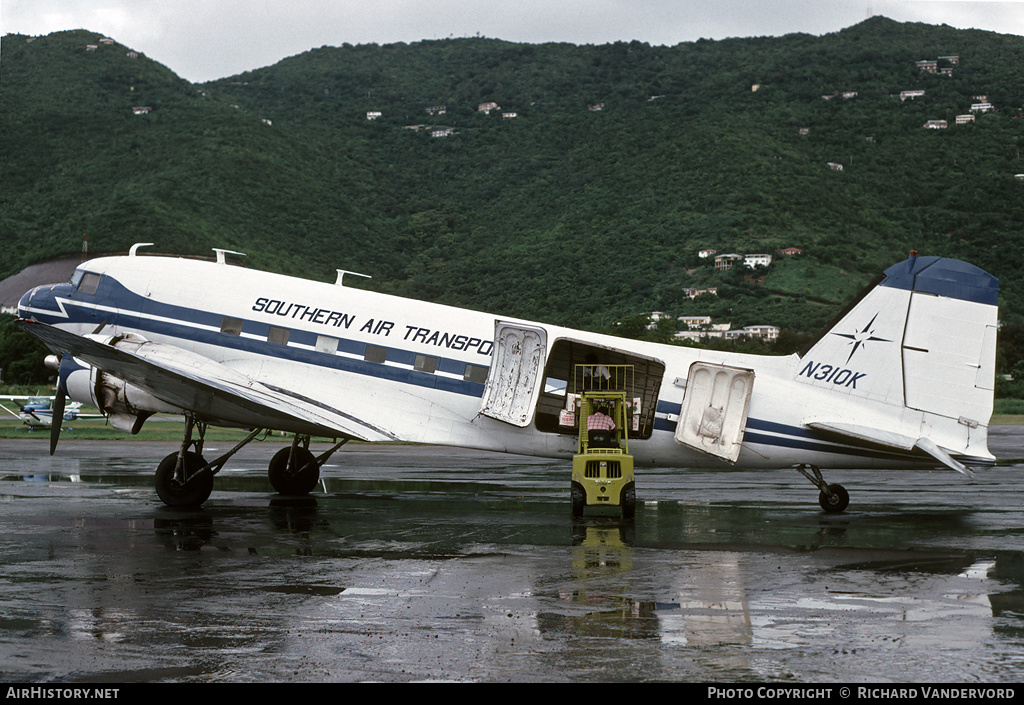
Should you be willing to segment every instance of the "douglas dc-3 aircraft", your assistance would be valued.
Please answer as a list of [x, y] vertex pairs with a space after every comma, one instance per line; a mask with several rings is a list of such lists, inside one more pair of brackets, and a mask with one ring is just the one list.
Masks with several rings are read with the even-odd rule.
[[[568, 459], [578, 451], [572, 416], [576, 372], [585, 360], [631, 370], [629, 447], [637, 466], [797, 469], [819, 489], [819, 502], [826, 511], [842, 511], [850, 500], [845, 488], [825, 482], [820, 469], [852, 467], [886, 469], [945, 466], [973, 477], [967, 466], [995, 464], [986, 442], [993, 401], [998, 285], [996, 278], [962, 261], [913, 255], [891, 267], [801, 353], [788, 356], [755, 356], [635, 341], [396, 297], [345, 286], [341, 269], [334, 285], [252, 270], [229, 263], [222, 249], [214, 261], [137, 254], [139, 244], [126, 256], [96, 258], [79, 266], [70, 283], [42, 286], [25, 293], [19, 304], [20, 327], [43, 340], [59, 358], [59, 408], [67, 397], [99, 407], [116, 427], [134, 432], [155, 412], [185, 414], [182, 448], [160, 462], [155, 478], [159, 497], [169, 505], [199, 506], [211, 495], [213, 476], [240, 447], [268, 428], [296, 435], [270, 462], [270, 478], [279, 493], [306, 493], [316, 487], [322, 462], [346, 440], [418, 442]], [[201, 454], [207, 424], [252, 428], [252, 435], [210, 463]], [[340, 442], [318, 458], [308, 450], [309, 436], [333, 437]], [[51, 454], [60, 430], [53, 426]]]

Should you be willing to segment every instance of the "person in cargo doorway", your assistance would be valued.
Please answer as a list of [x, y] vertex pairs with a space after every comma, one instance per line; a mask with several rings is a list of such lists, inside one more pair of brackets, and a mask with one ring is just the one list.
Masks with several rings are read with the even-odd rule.
[[610, 384], [611, 375], [607, 366], [599, 364], [596, 355], [589, 353], [586, 357], [586, 365], [584, 368], [584, 388], [589, 390], [608, 389]]

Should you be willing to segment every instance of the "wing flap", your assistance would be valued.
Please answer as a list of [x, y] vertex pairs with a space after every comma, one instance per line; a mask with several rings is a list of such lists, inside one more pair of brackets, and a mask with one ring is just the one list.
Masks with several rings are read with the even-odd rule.
[[[197, 418], [210, 422], [246, 426], [260, 426], [284, 430], [313, 427], [317, 435], [340, 435], [368, 441], [397, 440], [396, 435], [334, 407], [279, 387], [261, 383], [215, 361], [178, 349], [183, 364], [174, 364], [174, 355], [162, 354], [150, 357], [120, 349], [91, 338], [77, 335], [43, 323], [21, 320], [18, 326], [41, 340], [54, 351], [70, 355], [109, 374], [132, 384], [173, 406], [195, 414]], [[163, 345], [164, 353], [173, 346]], [[205, 363], [197, 366], [197, 358]]]

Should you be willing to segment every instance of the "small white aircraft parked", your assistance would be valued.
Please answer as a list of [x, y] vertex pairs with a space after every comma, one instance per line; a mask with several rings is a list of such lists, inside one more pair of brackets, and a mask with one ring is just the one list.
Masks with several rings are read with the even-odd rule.
[[[295, 440], [270, 461], [270, 477], [279, 493], [309, 492], [316, 486], [321, 464], [346, 440], [419, 442], [567, 459], [577, 452], [578, 431], [573, 427], [574, 373], [584, 361], [629, 369], [634, 381], [628, 444], [638, 466], [797, 469], [820, 489], [819, 502], [826, 511], [842, 511], [850, 500], [844, 488], [824, 481], [820, 468], [890, 468], [946, 466], [972, 477], [968, 465], [994, 465], [986, 440], [993, 402], [998, 286], [996, 278], [962, 261], [915, 255], [891, 267], [801, 354], [756, 356], [634, 341], [344, 287], [342, 270], [333, 285], [232, 266], [221, 249], [215, 261], [138, 255], [136, 244], [128, 256], [104, 257], [82, 263], [69, 283], [43, 286], [26, 293], [19, 303], [20, 327], [43, 340], [59, 357], [59, 392], [103, 410], [115, 427], [136, 432], [153, 412], [185, 414], [186, 426], [181, 449], [158, 464], [156, 484], [161, 500], [172, 505], [199, 505], [210, 496], [214, 475], [240, 447], [268, 428], [295, 434]], [[253, 428], [250, 437], [211, 463], [201, 456], [206, 424]], [[310, 435], [333, 437], [341, 441], [318, 459], [307, 449]]]
[[[54, 411], [53, 406], [56, 396], [2, 395], [0, 400], [18, 402], [18, 410], [14, 411], [3, 404], [0, 404], [0, 409], [13, 416], [20, 419], [23, 423], [31, 428], [51, 428]], [[81, 403], [73, 402], [65, 405], [61, 418], [65, 422], [71, 421], [84, 416], [80, 414]], [[91, 416], [102, 417], [99, 413]]]

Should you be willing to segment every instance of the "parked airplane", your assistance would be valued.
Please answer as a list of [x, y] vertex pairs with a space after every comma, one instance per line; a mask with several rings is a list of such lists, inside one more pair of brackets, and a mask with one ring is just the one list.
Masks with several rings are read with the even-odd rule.
[[[11, 395], [0, 396], [0, 400], [19, 402], [24, 399], [24, 403], [17, 404], [18, 408], [17, 412], [0, 403], [0, 409], [13, 416], [20, 419], [23, 423], [31, 428], [48, 428], [52, 426], [53, 412], [52, 406], [56, 397], [44, 396]], [[80, 414], [81, 403], [77, 402], [66, 404], [61, 416], [64, 423], [84, 416]], [[101, 413], [87, 416], [102, 417]]]
[[[322, 463], [346, 440], [409, 441], [568, 459], [578, 451], [574, 421], [574, 373], [584, 361], [629, 368], [633, 381], [629, 439], [636, 466], [797, 469], [819, 489], [819, 502], [826, 511], [843, 511], [849, 500], [844, 487], [826, 482], [819, 469], [946, 466], [972, 477], [968, 465], [993, 465], [986, 438], [993, 402], [998, 282], [988, 273], [962, 261], [913, 255], [890, 268], [801, 353], [787, 356], [757, 356], [641, 342], [391, 296], [344, 286], [342, 270], [334, 285], [256, 271], [228, 263], [225, 250], [216, 250], [216, 261], [138, 255], [139, 244], [126, 256], [102, 257], [81, 264], [70, 283], [41, 286], [25, 294], [19, 304], [20, 325], [59, 354], [59, 392], [102, 409], [115, 427], [136, 432], [153, 412], [185, 414], [186, 426], [181, 449], [158, 464], [156, 483], [161, 500], [172, 505], [199, 505], [210, 496], [214, 476], [237, 450], [267, 428], [295, 434], [294, 442], [270, 460], [270, 478], [279, 493], [308, 492], [315, 488]], [[233, 449], [209, 463], [201, 455], [206, 424], [245, 427], [253, 432]], [[340, 442], [318, 458], [308, 450], [309, 436], [333, 437]], [[60, 433], [54, 426], [51, 453]]]

